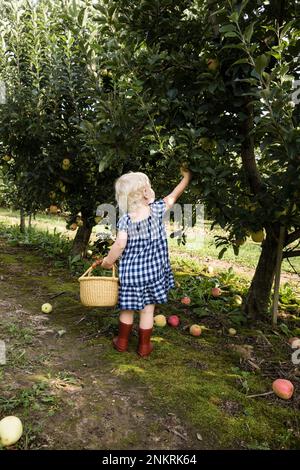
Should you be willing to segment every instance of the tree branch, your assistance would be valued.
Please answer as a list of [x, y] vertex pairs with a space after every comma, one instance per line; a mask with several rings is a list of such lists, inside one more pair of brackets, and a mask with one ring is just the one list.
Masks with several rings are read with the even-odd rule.
[[283, 254], [283, 258], [287, 258], [296, 257], [300, 256], [300, 250], [297, 250], [293, 251], [284, 251]]
[[287, 236], [285, 241], [284, 246], [286, 246], [295, 241], [299, 239], [300, 237], [300, 228], [296, 230], [288, 235]]
[[211, 25], [214, 36], [216, 39], [219, 35], [219, 26], [217, 20], [216, 15], [214, 15], [214, 7], [216, 7], [216, 1], [214, 0], [208, 0], [208, 5], [209, 17], [208, 19]]

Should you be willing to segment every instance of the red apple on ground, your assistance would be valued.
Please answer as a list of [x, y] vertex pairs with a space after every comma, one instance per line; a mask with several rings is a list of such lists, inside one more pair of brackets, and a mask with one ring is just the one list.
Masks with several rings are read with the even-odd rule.
[[221, 294], [221, 289], [217, 287], [215, 287], [211, 289], [211, 293], [213, 297], [219, 297]]
[[191, 303], [191, 299], [187, 296], [186, 296], [182, 298], [181, 301], [182, 304], [189, 305]]
[[276, 395], [281, 398], [287, 400], [291, 398], [294, 392], [294, 386], [289, 380], [283, 379], [278, 379], [273, 382], [272, 387], [273, 390]]
[[178, 316], [176, 315], [172, 315], [168, 317], [168, 324], [173, 327], [175, 327], [179, 326], [180, 322], [180, 320]]
[[200, 326], [200, 325], [195, 324], [191, 326], [189, 330], [191, 335], [196, 337], [201, 335], [202, 331], [201, 327]]

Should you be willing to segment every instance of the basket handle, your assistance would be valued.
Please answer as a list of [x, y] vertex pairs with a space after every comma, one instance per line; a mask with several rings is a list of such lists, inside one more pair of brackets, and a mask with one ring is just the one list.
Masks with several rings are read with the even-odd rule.
[[[91, 276], [91, 274], [94, 268], [93, 266], [90, 266], [86, 271], [81, 277], [82, 278], [86, 276]], [[116, 269], [115, 264], [113, 264], [112, 271], [112, 277], [115, 278], [116, 278]]]

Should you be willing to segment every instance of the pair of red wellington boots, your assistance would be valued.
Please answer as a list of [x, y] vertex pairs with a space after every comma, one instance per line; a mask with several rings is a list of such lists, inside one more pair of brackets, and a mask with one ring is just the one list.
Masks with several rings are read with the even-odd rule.
[[[133, 324], [126, 324], [119, 321], [119, 332], [117, 337], [113, 339], [113, 344], [114, 348], [118, 350], [119, 352], [123, 352], [127, 351], [129, 337], [132, 330]], [[150, 341], [151, 336], [153, 328], [149, 329], [143, 329], [139, 328], [139, 333], [138, 354], [142, 357], [146, 357], [152, 353], [153, 347], [152, 343]]]

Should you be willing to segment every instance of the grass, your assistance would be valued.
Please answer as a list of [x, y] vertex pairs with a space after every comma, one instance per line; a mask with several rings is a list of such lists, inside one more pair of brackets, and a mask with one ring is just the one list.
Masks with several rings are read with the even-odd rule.
[[[219, 227], [215, 227], [210, 231], [211, 221], [205, 220], [204, 225], [205, 236], [200, 240], [191, 241], [187, 240], [186, 247], [178, 246], [176, 239], [169, 239], [169, 245], [173, 254], [179, 253], [196, 254], [200, 257], [210, 257], [214, 259], [218, 259], [218, 254], [220, 250], [215, 247], [214, 240], [214, 236], [226, 236], [226, 232]], [[240, 247], [238, 256], [235, 255], [232, 247], [229, 247], [223, 256], [222, 260], [240, 265], [245, 267], [254, 269], [256, 266], [261, 252], [261, 248], [260, 244], [253, 242], [248, 236], [246, 243]], [[282, 267], [282, 271], [294, 273], [296, 271], [300, 274], [300, 257], [291, 259], [292, 267], [287, 260], [283, 260]]]
[[[11, 320], [0, 327], [16, 346], [10, 349], [3, 375], [30, 368], [30, 373], [43, 374], [46, 378], [29, 387], [21, 384], [19, 389], [11, 389], [6, 375], [2, 383], [5, 394], [1, 389], [0, 410], [3, 414], [18, 414], [25, 418], [26, 429], [19, 448], [34, 448], [37, 437], [41, 431], [36, 425], [41, 422], [44, 429], [58, 418], [56, 411], [62, 403], [52, 393], [51, 384], [64, 382], [63, 391], [82, 384], [82, 389], [97, 394], [97, 388], [88, 386], [91, 374], [104, 386], [114, 381], [114, 388], [125, 394], [129, 391], [143, 401], [143, 406], [158, 418], [152, 432], [162, 433], [162, 428], [172, 430], [172, 424], [165, 424], [173, 415], [189, 431], [189, 441], [195, 439], [196, 433], [202, 434], [204, 448], [291, 449], [300, 447], [299, 422], [300, 418], [298, 406], [299, 386], [294, 376], [287, 339], [291, 333], [297, 334], [293, 327], [299, 327], [299, 311], [300, 299], [291, 286], [283, 286], [281, 290], [281, 307], [286, 306], [288, 318], [280, 317], [279, 328], [275, 331], [266, 325], [257, 325], [251, 328], [245, 324], [241, 308], [233, 304], [236, 293], [243, 297], [250, 282], [231, 269], [216, 269], [214, 273], [204, 272], [202, 259], [187, 249], [172, 247], [172, 260], [177, 286], [170, 296], [170, 302], [159, 307], [159, 313], [169, 316], [171, 312], [181, 316], [180, 328], [155, 328], [153, 335], [154, 350], [149, 359], [141, 360], [136, 354], [137, 339], [135, 330], [130, 342], [129, 352], [121, 355], [111, 347], [111, 336], [117, 332], [118, 322], [117, 311], [86, 311], [74, 294], [78, 294], [78, 283], [65, 268], [53, 266], [61, 254], [57, 253], [46, 263], [41, 263], [41, 253], [16, 244], [12, 253], [2, 253], [0, 265], [8, 265], [13, 274], [21, 258], [22, 270], [14, 280], [24, 308], [33, 313], [39, 313], [42, 300], [51, 293], [66, 291], [66, 295], [55, 298], [52, 302], [54, 308], [50, 318], [51, 328], [66, 328], [66, 336], [56, 341], [58, 355], [60, 345], [66, 348], [69, 340], [70, 354], [76, 347], [77, 355], [71, 357], [68, 363], [59, 363], [59, 369], [54, 370], [47, 348], [46, 337], [43, 351], [38, 342], [34, 354], [30, 349], [35, 332], [30, 325], [22, 325]], [[282, 374], [294, 381], [296, 391], [294, 400], [285, 402], [273, 396], [251, 399], [248, 395], [269, 391], [273, 380]], [[49, 252], [59, 245], [60, 238], [34, 229], [31, 244]], [[120, 448], [138, 448], [141, 438], [133, 427], [122, 440], [113, 443]], [[254, 369], [232, 346], [242, 346], [246, 344], [254, 345], [254, 360], [260, 369]], [[75, 430], [77, 417], [72, 415], [65, 401], [63, 420], [57, 425], [69, 431], [70, 422]], [[205, 327], [200, 338], [191, 337], [187, 329], [191, 323], [198, 323]], [[221, 298], [211, 298], [210, 290], [218, 282], [223, 292]], [[232, 323], [239, 332], [235, 337], [228, 337], [228, 328]], [[178, 301], [184, 295], [189, 295], [192, 301], [188, 307]], [[95, 410], [87, 407], [81, 411], [85, 417], [91, 412], [93, 417]], [[9, 230], [2, 225], [0, 232], [8, 234]], [[37, 292], [37, 286], [41, 293], [33, 299], [33, 292]], [[85, 314], [87, 318], [83, 323], [77, 323]], [[99, 407], [99, 419], [105, 412]], [[7, 281], [6, 286], [9, 295], [11, 287]], [[13, 237], [17, 234], [11, 230], [9, 235]], [[288, 312], [293, 307], [295, 315]], [[81, 365], [88, 362], [87, 369]]]
[[35, 384], [31, 387], [24, 388], [17, 391], [13, 394], [8, 397], [0, 396], [0, 407], [1, 411], [7, 414], [14, 412], [22, 408], [22, 412], [28, 414], [33, 410], [38, 410], [45, 405], [47, 406], [51, 405], [55, 405], [57, 402], [57, 398], [49, 393], [48, 393], [48, 385], [44, 382], [39, 382], [41, 383]]
[[[204, 224], [204, 237], [196, 233], [196, 239], [190, 238], [187, 239], [187, 244], [178, 246], [177, 240], [173, 238], [169, 238], [169, 246], [173, 256], [186, 254], [199, 256], [200, 258], [209, 257], [213, 259], [217, 259], [220, 250], [215, 247], [214, 236], [226, 236], [226, 232], [219, 227], [215, 227], [210, 231], [211, 221], [205, 219]], [[67, 241], [73, 239], [76, 232], [70, 231], [66, 229], [66, 222], [63, 216], [50, 215], [38, 213], [35, 220], [31, 221], [33, 229], [31, 238], [33, 238], [35, 233], [38, 237], [41, 232], [47, 232], [54, 237]], [[234, 263], [244, 267], [253, 269], [256, 267], [261, 251], [261, 246], [248, 238], [246, 243], [241, 248], [237, 257], [230, 246], [223, 256], [222, 260], [226, 262]], [[5, 226], [12, 225], [17, 225], [19, 222], [19, 212], [4, 208], [0, 208], [0, 220]], [[287, 260], [283, 260], [282, 267], [282, 272], [287, 272], [294, 273], [295, 271], [300, 272], [300, 258], [293, 258], [291, 261], [292, 267]], [[96, 240], [96, 234], [101, 226], [95, 226], [92, 231], [91, 244]]]

